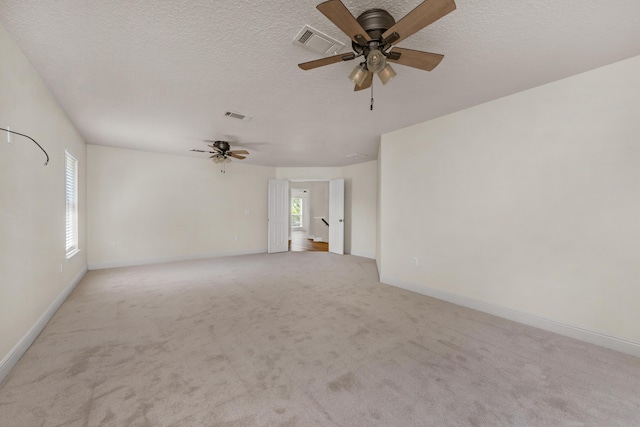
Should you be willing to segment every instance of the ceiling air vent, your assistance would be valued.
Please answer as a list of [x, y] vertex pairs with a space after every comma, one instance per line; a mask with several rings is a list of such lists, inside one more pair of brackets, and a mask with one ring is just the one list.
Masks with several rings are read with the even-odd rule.
[[334, 55], [344, 48], [345, 44], [327, 35], [322, 33], [306, 24], [295, 38], [293, 43], [319, 54], [326, 55]]
[[225, 116], [231, 118], [239, 119], [240, 120], [247, 121], [251, 120], [252, 117], [240, 113], [228, 111], [226, 113], [225, 111]]

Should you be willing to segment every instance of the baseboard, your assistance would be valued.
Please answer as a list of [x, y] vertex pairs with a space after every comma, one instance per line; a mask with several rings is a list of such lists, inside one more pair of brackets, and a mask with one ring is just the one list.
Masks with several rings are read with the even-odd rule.
[[640, 358], [640, 343], [603, 333], [586, 329], [581, 327], [549, 319], [528, 313], [484, 302], [445, 291], [407, 282], [382, 275], [379, 280], [383, 283], [435, 298], [500, 317], [576, 339], [634, 356]]
[[2, 383], [9, 373], [32, 344], [55, 314], [62, 304], [87, 272], [87, 266], [85, 266], [63, 290], [49, 306], [36, 322], [4, 358], [0, 362], [0, 383]]
[[91, 270], [106, 269], [110, 268], [127, 267], [172, 262], [187, 261], [211, 258], [254, 254], [267, 253], [267, 248], [255, 250], [221, 252], [193, 255], [180, 256], [143, 259], [133, 260], [119, 261], [96, 263], [88, 263], [88, 269]]
[[355, 251], [357, 252], [350, 252], [350, 254], [356, 256], [371, 259], [375, 259], [375, 253], [371, 253], [359, 252]]

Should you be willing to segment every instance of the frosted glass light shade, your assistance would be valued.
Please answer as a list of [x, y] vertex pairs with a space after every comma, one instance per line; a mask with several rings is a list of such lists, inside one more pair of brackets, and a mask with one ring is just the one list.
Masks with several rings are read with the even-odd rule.
[[386, 64], [386, 58], [379, 49], [374, 49], [369, 52], [366, 63], [368, 70], [374, 73], [377, 73], [384, 69]]
[[385, 85], [392, 79], [396, 76], [396, 73], [389, 63], [382, 70], [378, 72], [378, 76], [384, 85]]
[[366, 66], [362, 64], [357, 66], [356, 66], [349, 76], [349, 79], [353, 81], [357, 86], [361, 86], [365, 80], [367, 76], [367, 73]]

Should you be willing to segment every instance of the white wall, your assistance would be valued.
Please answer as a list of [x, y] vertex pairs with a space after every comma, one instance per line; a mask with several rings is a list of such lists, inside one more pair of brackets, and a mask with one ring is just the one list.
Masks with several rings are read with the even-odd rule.
[[302, 181], [306, 180], [310, 181], [317, 180], [321, 180], [338, 179], [343, 178], [343, 167], [280, 167], [276, 169], [277, 179], [284, 179], [296, 181]]
[[275, 178], [275, 168], [250, 165], [235, 161], [227, 165], [225, 174], [220, 173], [220, 167], [205, 159], [88, 145], [88, 198], [89, 268], [97, 268], [200, 257], [266, 252], [267, 242], [267, 194], [268, 178]]
[[268, 178], [307, 180], [345, 178], [345, 248], [348, 253], [371, 258], [375, 257], [376, 232], [376, 198], [377, 170], [375, 161], [345, 167], [329, 168], [270, 168], [234, 162], [226, 166], [226, 174], [221, 174], [217, 166], [205, 159], [187, 157], [92, 145], [87, 145], [88, 224], [89, 268], [100, 268], [212, 256], [265, 252], [267, 241], [267, 194]]
[[380, 143], [379, 149], [379, 153], [378, 158], [376, 162], [376, 174], [377, 172], [376, 187], [376, 233], [375, 258], [379, 274], [381, 270], [381, 234], [382, 236], [381, 229], [382, 224], [381, 220], [382, 212], [381, 199], [382, 201], [381, 192], [381, 176], [382, 178], [381, 169], [382, 162], [381, 159], [381, 155], [382, 149]]
[[376, 252], [377, 228], [376, 229], [377, 215], [377, 161], [371, 161], [344, 167], [345, 184], [346, 188], [345, 210], [348, 214], [347, 218], [350, 218], [349, 226], [350, 244], [349, 248], [351, 254], [369, 258], [375, 258]]
[[377, 178], [376, 160], [344, 167], [294, 167], [276, 168], [277, 179], [286, 179], [295, 181], [314, 180], [345, 179], [345, 253], [363, 257], [372, 258], [376, 257]]
[[[38, 141], [49, 154], [51, 159], [48, 166], [43, 166], [46, 157], [29, 139], [12, 135], [13, 144], [7, 143], [6, 132], [0, 132], [0, 380], [31, 342], [64, 298], [86, 271], [85, 195], [86, 191], [85, 180], [86, 160], [85, 144], [38, 75], [5, 30], [0, 25], [0, 127], [26, 134]], [[65, 258], [65, 198], [64, 153], [67, 146], [79, 160], [79, 246], [82, 251], [67, 262]]]
[[[444, 292], [614, 337], [640, 344], [640, 64], [640, 56], [385, 135], [381, 142], [380, 269], [386, 282]], [[418, 266], [412, 265], [413, 256], [418, 258]]]

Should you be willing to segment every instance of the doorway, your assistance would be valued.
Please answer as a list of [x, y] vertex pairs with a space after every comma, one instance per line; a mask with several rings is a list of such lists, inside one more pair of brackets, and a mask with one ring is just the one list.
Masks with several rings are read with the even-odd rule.
[[344, 254], [344, 179], [336, 180], [296, 181], [291, 183], [287, 180], [269, 180], [269, 236], [268, 253], [289, 251], [327, 251], [339, 254]]
[[328, 251], [328, 233], [324, 229], [327, 222], [328, 210], [328, 182], [324, 181], [318, 182], [298, 182], [292, 183], [290, 206], [290, 221], [289, 250], [297, 252], [308, 251]]

